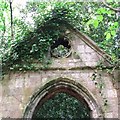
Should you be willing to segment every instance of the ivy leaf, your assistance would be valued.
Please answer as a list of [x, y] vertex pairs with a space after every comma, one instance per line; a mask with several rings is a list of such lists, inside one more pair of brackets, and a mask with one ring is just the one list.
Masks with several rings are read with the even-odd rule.
[[91, 19], [86, 23], [88, 26], [93, 23], [93, 20]]
[[115, 36], [116, 35], [116, 31], [111, 31], [111, 35]]
[[102, 15], [98, 15], [97, 18], [100, 22], [101, 21], [103, 20], [103, 16]]
[[117, 27], [118, 27], [119, 23], [118, 25], [118, 22], [114, 22], [114, 26]]
[[107, 0], [107, 2], [113, 2], [113, 0]]
[[99, 21], [98, 20], [94, 20], [93, 23], [93, 25], [96, 29], [98, 27], [99, 23]]
[[0, 25], [0, 30], [3, 31], [4, 30], [4, 26]]
[[111, 34], [109, 32], [108, 34], [107, 32], [106, 37], [107, 40], [111, 38]]
[[97, 11], [98, 14], [102, 14], [101, 13], [105, 14], [107, 12], [105, 8], [99, 8]]

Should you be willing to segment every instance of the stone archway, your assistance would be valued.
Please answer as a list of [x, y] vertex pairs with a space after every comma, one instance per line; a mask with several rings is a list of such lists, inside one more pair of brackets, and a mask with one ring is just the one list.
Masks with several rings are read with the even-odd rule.
[[89, 108], [90, 112], [90, 117], [93, 118], [103, 118], [103, 113], [101, 108], [97, 102], [87, 89], [80, 84], [75, 82], [75, 81], [65, 78], [59, 78], [54, 80], [53, 80], [49, 82], [37, 91], [32, 97], [28, 105], [25, 110], [23, 118], [30, 118], [28, 119], [32, 120], [33, 117], [36, 110], [37, 110], [37, 106], [38, 106], [42, 105], [45, 101], [49, 99], [57, 93], [58, 93], [62, 92], [67, 93], [73, 96], [77, 99], [83, 103]]

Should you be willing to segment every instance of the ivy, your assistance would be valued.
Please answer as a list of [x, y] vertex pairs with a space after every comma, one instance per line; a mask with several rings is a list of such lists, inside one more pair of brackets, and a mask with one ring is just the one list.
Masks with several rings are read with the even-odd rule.
[[[15, 17], [14, 19], [15, 39], [11, 41], [9, 35], [5, 40], [5, 36], [4, 35], [4, 40], [7, 44], [6, 46], [4, 42], [2, 45], [2, 51], [6, 51], [1, 55], [2, 61], [3, 71], [6, 72], [10, 70], [30, 70], [35, 69], [35, 65], [31, 66], [33, 61], [41, 63], [41, 67], [46, 66], [51, 62], [50, 58], [48, 58], [48, 52], [50, 47], [54, 42], [56, 40], [65, 33], [65, 29], [66, 22], [70, 24], [79, 30], [85, 33], [93, 39], [102, 48], [116, 59], [117, 58], [119, 53], [118, 44], [118, 32], [117, 34], [119, 24], [118, 23], [118, 18], [116, 18], [116, 13], [104, 7], [104, 5], [100, 3], [68, 2], [48, 2], [44, 3], [34, 2], [30, 2], [26, 5], [26, 9], [21, 10], [22, 15], [22, 19], [17, 18]], [[29, 21], [25, 20], [27, 19], [29, 15], [31, 15], [30, 19], [32, 19]], [[10, 30], [8, 30], [8, 33], [10, 33]], [[7, 5], [5, 8], [8, 7]]]
[[83, 103], [79, 101], [72, 96], [69, 95], [65, 93], [57, 93], [56, 95], [49, 99], [43, 104], [40, 106], [39, 107], [34, 114], [33, 117], [35, 119], [40, 118], [38, 119], [43, 119], [45, 118], [50, 119], [54, 118], [52, 119], [78, 119], [80, 118], [85, 119], [89, 119], [90, 115], [90, 111], [88, 107]]

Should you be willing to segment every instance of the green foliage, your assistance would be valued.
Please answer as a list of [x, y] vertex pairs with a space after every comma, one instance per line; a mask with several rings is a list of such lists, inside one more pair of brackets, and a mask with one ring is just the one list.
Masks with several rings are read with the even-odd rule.
[[[49, 58], [47, 58], [47, 54], [50, 47], [54, 42], [57, 39], [62, 35], [64, 34], [65, 28], [66, 27], [63, 27], [61, 30], [61, 26], [66, 26], [66, 22], [72, 25], [79, 30], [85, 33], [93, 39], [102, 48], [116, 59], [119, 53], [119, 48], [118, 50], [119, 45], [117, 36], [117, 31], [119, 26], [118, 22], [118, 18], [116, 18], [116, 13], [104, 7], [104, 5], [100, 3], [84, 2], [29, 2], [26, 7], [25, 9], [21, 10], [21, 18], [23, 19], [18, 18], [14, 18], [14, 40], [10, 40], [10, 39], [9, 35], [5, 40], [4, 38], [4, 43], [2, 49], [3, 53], [0, 57], [3, 58], [2, 64], [3, 66], [3, 71], [10, 70], [8, 69], [15, 70], [30, 70], [34, 68], [35, 66], [33, 65], [34, 67], [30, 67], [32, 63], [31, 62], [36, 60], [40, 62], [42, 66], [42, 64], [48, 64], [49, 60]], [[8, 11], [5, 9], [9, 6], [7, 4], [7, 6], [2, 3], [0, 3], [3, 7], [4, 11]], [[8, 26], [4, 25], [0, 28], [3, 32], [3, 26], [6, 27]], [[4, 21], [4, 17], [0, 14], [3, 21]], [[10, 33], [9, 29], [8, 28], [8, 33]], [[113, 5], [116, 6], [115, 2]], [[30, 20], [27, 19], [29, 18]]]
[[1, 4], [0, 11], [0, 31], [5, 31], [6, 27], [5, 29], [6, 26], [5, 25], [6, 20], [5, 22], [6, 18], [6, 17], [5, 13], [6, 15], [8, 11], [8, 3], [4, 1], [0, 1], [0, 6]]
[[33, 116], [34, 120], [36, 118], [42, 119], [45, 118], [49, 119], [53, 118], [53, 119], [57, 118], [56, 119], [60, 118], [58, 119], [70, 119], [85, 118], [89, 118], [90, 116], [90, 111], [88, 107], [86, 105], [79, 101], [75, 98], [65, 93], [57, 93], [55, 96], [50, 99], [49, 99], [44, 103], [43, 104], [43, 105], [39, 107], [37, 111], [36, 111]]
[[92, 75], [92, 80], [94, 83], [96, 87], [97, 88], [98, 88], [100, 94], [103, 99], [103, 101], [105, 109], [106, 109], [106, 108], [108, 105], [108, 101], [104, 92], [105, 85], [104, 80], [102, 77], [101, 70], [102, 72], [103, 66], [101, 63], [97, 66], [98, 68], [97, 69], [99, 70], [95, 71], [94, 72]]
[[9, 39], [10, 33], [10, 25], [8, 21], [9, 19], [10, 21], [9, 9], [9, 5], [7, 1], [3, 0], [1, 0], [0, 3], [0, 60], [2, 57], [3, 53], [4, 53], [8, 52], [6, 50], [6, 48], [9, 48], [11, 46], [7, 44], [11, 43], [10, 42], [10, 37]]
[[62, 57], [66, 56], [69, 51], [69, 49], [68, 48], [63, 46], [64, 45], [59, 45], [58, 47], [53, 49], [52, 51], [52, 55], [54, 55], [56, 57]]

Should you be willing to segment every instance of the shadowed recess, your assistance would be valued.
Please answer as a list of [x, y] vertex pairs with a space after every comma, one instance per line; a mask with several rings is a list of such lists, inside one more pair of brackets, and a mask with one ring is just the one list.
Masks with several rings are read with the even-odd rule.
[[37, 109], [34, 113], [33, 115], [33, 119], [38, 118], [60, 118], [64, 119], [65, 118], [69, 119], [80, 118], [90, 118], [90, 111], [88, 107], [82, 102], [78, 100], [74, 97], [66, 93], [62, 92], [58, 93], [57, 93], [53, 96], [44, 102], [41, 106], [37, 107]]

